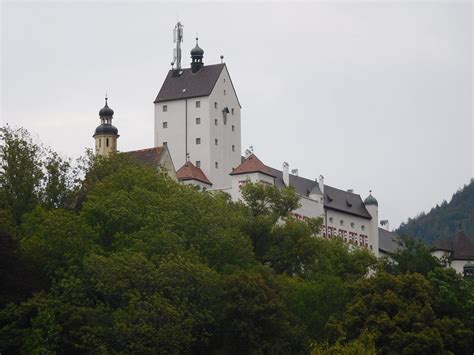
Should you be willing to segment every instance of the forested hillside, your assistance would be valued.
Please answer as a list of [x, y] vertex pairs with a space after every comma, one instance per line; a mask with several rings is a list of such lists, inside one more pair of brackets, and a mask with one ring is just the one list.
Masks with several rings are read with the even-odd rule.
[[292, 188], [279, 189], [271, 185], [246, 183], [242, 187], [243, 202], [232, 202], [227, 194], [204, 192], [175, 182], [154, 167], [139, 165], [122, 153], [103, 158], [88, 154], [76, 164], [36, 144], [25, 130], [13, 130], [7, 127], [0, 129], [0, 354], [376, 354], [471, 354], [474, 347], [474, 280], [464, 279], [451, 269], [443, 268], [420, 241], [406, 239], [404, 249], [393, 255], [394, 262], [378, 260], [366, 249], [349, 247], [338, 239], [327, 240], [315, 236], [321, 225], [321, 219], [295, 220], [289, 215], [300, 203]]
[[461, 227], [467, 235], [474, 236], [474, 179], [455, 193], [449, 203], [445, 201], [441, 204], [433, 208], [427, 213], [422, 213], [418, 216], [414, 218], [409, 218], [406, 223], [402, 223], [397, 232], [397, 234], [415, 237], [422, 240], [428, 244], [439, 238], [452, 238], [457, 230]]

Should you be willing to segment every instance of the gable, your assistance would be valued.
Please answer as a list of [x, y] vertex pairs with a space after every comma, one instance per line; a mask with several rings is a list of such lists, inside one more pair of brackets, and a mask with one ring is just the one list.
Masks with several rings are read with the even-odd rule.
[[214, 65], [205, 65], [195, 73], [189, 68], [179, 70], [170, 70], [154, 102], [155, 103], [177, 100], [196, 97], [209, 96], [213, 89], [225, 65], [226, 64], [218, 64]]

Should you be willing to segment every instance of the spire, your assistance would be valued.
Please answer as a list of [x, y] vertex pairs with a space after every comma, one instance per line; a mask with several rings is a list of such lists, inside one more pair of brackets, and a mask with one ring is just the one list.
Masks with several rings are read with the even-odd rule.
[[198, 71], [203, 65], [203, 61], [204, 50], [198, 46], [198, 37], [196, 37], [196, 44], [194, 48], [190, 51], [192, 61], [191, 66], [192, 72], [194, 73]]

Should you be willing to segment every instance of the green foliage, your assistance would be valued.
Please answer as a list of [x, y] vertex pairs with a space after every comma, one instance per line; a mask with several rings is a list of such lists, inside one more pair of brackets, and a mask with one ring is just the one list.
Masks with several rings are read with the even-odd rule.
[[401, 237], [400, 245], [401, 247], [394, 253], [389, 254], [391, 259], [383, 260], [382, 269], [394, 273], [403, 274], [409, 272], [415, 272], [420, 273], [426, 276], [430, 272], [441, 266], [440, 262], [436, 257], [432, 256], [430, 251], [422, 241], [409, 237]]
[[90, 353], [111, 354], [186, 353], [310, 353], [314, 354], [443, 353], [469, 354], [474, 347], [474, 283], [438, 266], [421, 243], [404, 239], [406, 248], [393, 256], [395, 263], [378, 266], [375, 258], [367, 249], [351, 248], [338, 239], [326, 240], [318, 237], [322, 219], [294, 220], [289, 213], [300, 205], [294, 190], [247, 182], [242, 191], [246, 203], [235, 203], [224, 193], [199, 192], [194, 188], [178, 184], [152, 167], [139, 165], [123, 153], [99, 158], [87, 152], [77, 167], [50, 150], [34, 144], [25, 130], [2, 129], [0, 184], [0, 348], [1, 354], [67, 354]]
[[451, 201], [448, 204], [445, 200], [441, 205], [437, 205], [427, 213], [422, 213], [414, 218], [409, 218], [406, 223], [402, 223], [397, 232], [400, 235], [405, 235], [417, 238], [428, 244], [439, 238], [452, 238], [461, 226], [467, 235], [474, 236], [474, 180], [471, 180], [469, 184], [458, 190], [452, 197]]
[[35, 144], [27, 131], [23, 129], [14, 130], [7, 126], [0, 128], [0, 171], [0, 209], [8, 211], [8, 213], [15, 225], [19, 225], [24, 214], [32, 210], [35, 206], [39, 199], [40, 192], [39, 192], [43, 176], [40, 159], [40, 155], [41, 147]]

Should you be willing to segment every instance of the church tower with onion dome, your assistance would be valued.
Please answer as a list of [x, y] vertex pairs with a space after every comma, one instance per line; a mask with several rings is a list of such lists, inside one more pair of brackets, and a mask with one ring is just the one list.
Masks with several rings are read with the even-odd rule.
[[97, 127], [93, 136], [95, 140], [95, 149], [96, 155], [106, 156], [112, 153], [116, 153], [117, 149], [118, 129], [112, 125], [113, 116], [114, 112], [108, 105], [108, 99], [106, 96], [105, 101], [105, 105], [99, 112], [99, 116], [102, 123]]

